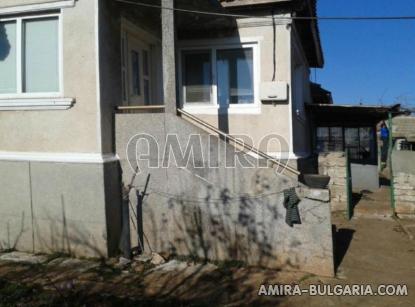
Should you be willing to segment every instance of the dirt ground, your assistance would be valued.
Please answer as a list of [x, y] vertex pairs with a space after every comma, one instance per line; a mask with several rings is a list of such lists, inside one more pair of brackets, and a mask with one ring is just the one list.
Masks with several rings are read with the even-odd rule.
[[[117, 266], [113, 260], [106, 263], [88, 260], [74, 260], [57, 255], [51, 256], [39, 256], [29, 263], [20, 261], [6, 261], [9, 254], [0, 254], [0, 285], [0, 306], [246, 306], [250, 305], [273, 306], [415, 306], [415, 241], [410, 239], [410, 230], [415, 231], [415, 220], [402, 220], [398, 223], [392, 219], [353, 218], [349, 223], [341, 213], [332, 217], [337, 230], [335, 234], [337, 274], [337, 278], [324, 278], [300, 272], [286, 272], [244, 267], [239, 263], [226, 263], [210, 264], [192, 263], [187, 259], [173, 260], [157, 267], [147, 262], [136, 262], [124, 267]], [[340, 297], [334, 296], [257, 296], [261, 284], [292, 284], [305, 288], [310, 284], [344, 285], [349, 284], [407, 284], [409, 295], [404, 297], [364, 296], [355, 297], [347, 296]], [[405, 232], [402, 225], [407, 227]]]

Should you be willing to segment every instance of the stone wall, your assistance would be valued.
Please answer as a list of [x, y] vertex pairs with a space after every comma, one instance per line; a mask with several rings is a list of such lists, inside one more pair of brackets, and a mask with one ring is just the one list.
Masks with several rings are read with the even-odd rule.
[[[120, 158], [124, 182], [129, 183], [133, 180], [134, 189], [129, 196], [134, 208], [137, 203], [136, 190], [142, 191], [149, 173], [150, 177], [146, 198], [139, 212], [130, 212], [131, 217], [138, 216], [143, 226], [142, 238], [145, 250], [215, 260], [240, 260], [250, 265], [277, 268], [290, 268], [322, 275], [333, 275], [333, 253], [331, 215], [329, 203], [329, 194], [327, 190], [310, 190], [303, 188], [297, 191], [302, 198], [299, 207], [302, 224], [290, 228], [285, 221], [286, 209], [284, 208], [282, 191], [289, 187], [298, 187], [298, 182], [269, 167], [260, 168], [226, 167], [223, 161], [236, 155], [243, 160], [242, 153], [233, 151], [233, 147], [184, 120], [172, 114], [119, 114], [116, 118], [116, 127], [117, 153]], [[184, 149], [189, 136], [200, 135], [202, 149], [193, 151], [195, 163], [200, 162], [211, 153], [221, 152], [217, 159], [209, 157], [210, 166], [196, 168], [191, 165], [185, 168], [179, 168], [173, 163], [164, 168], [160, 167], [150, 167], [145, 160], [137, 164], [137, 143], [133, 137], [138, 133], [144, 133], [155, 137], [161, 149], [158, 153], [154, 147], [148, 148], [148, 155], [152, 163], [161, 162], [167, 134], [179, 136], [180, 146]], [[137, 227], [131, 225], [132, 246], [137, 246]], [[138, 164], [141, 172], [134, 177], [134, 171]]]
[[319, 170], [319, 174], [326, 175], [330, 176], [330, 181], [329, 185], [331, 206], [332, 211], [339, 211], [346, 210], [347, 198], [346, 158], [344, 152], [330, 152], [326, 153], [320, 153], [318, 160]]
[[409, 214], [415, 214], [415, 152], [409, 151], [393, 151], [392, 157], [394, 180], [395, 202], [397, 215], [398, 214], [404, 215]]

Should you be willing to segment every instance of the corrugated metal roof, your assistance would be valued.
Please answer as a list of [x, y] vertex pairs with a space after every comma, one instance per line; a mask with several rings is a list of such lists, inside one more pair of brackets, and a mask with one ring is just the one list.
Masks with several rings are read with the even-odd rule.
[[307, 104], [306, 106], [313, 115], [313, 117], [317, 124], [322, 125], [328, 125], [332, 126], [339, 125], [375, 125], [382, 120], [386, 120], [388, 118], [388, 114], [390, 111], [394, 117], [404, 113], [400, 108], [399, 104], [387, 107], [387, 106], [357, 105], [320, 104]]

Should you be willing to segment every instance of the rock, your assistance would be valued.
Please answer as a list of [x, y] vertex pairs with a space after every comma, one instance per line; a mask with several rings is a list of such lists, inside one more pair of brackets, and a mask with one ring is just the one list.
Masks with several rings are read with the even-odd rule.
[[317, 189], [307, 188], [305, 187], [301, 189], [300, 194], [301, 195], [306, 198], [308, 198], [314, 200], [319, 200], [325, 202], [329, 202], [330, 200], [330, 193], [328, 189]]
[[145, 266], [144, 262], [140, 262], [136, 261], [138, 262], [133, 262], [131, 265], [132, 270], [137, 273], [140, 273], [144, 272], [145, 268]]
[[160, 255], [156, 253], [153, 252], [152, 254], [151, 261], [152, 264], [157, 266], [165, 263], [166, 262], [164, 258]]
[[120, 257], [118, 262], [115, 266], [115, 267], [120, 269], [124, 269], [129, 265], [131, 264], [131, 260], [123, 257]]
[[152, 255], [150, 254], [141, 254], [141, 255], [134, 257], [135, 262], [136, 261], [143, 262], [150, 262], [152, 258]]
[[161, 256], [167, 261], [172, 257], [171, 253], [170, 253], [166, 251], [162, 251], [164, 252], [160, 252], [159, 255]]
[[5, 261], [16, 262], [34, 264], [40, 264], [45, 263], [48, 261], [48, 257], [44, 255], [36, 255], [27, 253], [19, 252], [13, 252], [9, 253], [5, 253], [0, 256], [0, 261]]
[[162, 271], [169, 272], [173, 271], [182, 270], [186, 269], [189, 265], [185, 262], [183, 262], [176, 260], [172, 260], [168, 262], [160, 265], [157, 267], [151, 270], [150, 271], [150, 272], [157, 271]]
[[119, 260], [118, 265], [125, 266], [129, 265], [131, 262], [131, 260], [123, 257], [120, 257]]
[[57, 258], [56, 258], [52, 260], [47, 263], [47, 266], [57, 266], [61, 264], [63, 262], [69, 258], [59, 257]]

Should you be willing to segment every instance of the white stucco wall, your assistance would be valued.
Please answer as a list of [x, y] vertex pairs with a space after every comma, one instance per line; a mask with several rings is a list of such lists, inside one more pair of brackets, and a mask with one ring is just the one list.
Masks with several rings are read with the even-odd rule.
[[[276, 104], [260, 102], [260, 110], [259, 114], [233, 114], [231, 110], [227, 115], [229, 132], [231, 135], [246, 134], [252, 137], [255, 146], [259, 147], [260, 140], [268, 134], [275, 133], [284, 138], [289, 145], [286, 149], [290, 158], [295, 157], [295, 153], [301, 153], [309, 151], [308, 138], [304, 135], [308, 129], [304, 121], [300, 121], [294, 113], [293, 100], [292, 72], [293, 62], [293, 50], [292, 46], [293, 34], [292, 26], [285, 24], [277, 24], [275, 30], [275, 56], [276, 62], [275, 81], [287, 82], [289, 89], [289, 97], [288, 101], [280, 102]], [[256, 18], [251, 23], [246, 20], [237, 23], [239, 27], [236, 33], [232, 36], [218, 39], [223, 42], [227, 39], [235, 41], [239, 40], [243, 42], [249, 41], [258, 42], [260, 62], [260, 83], [272, 81], [274, 73], [273, 57], [274, 45], [274, 34], [272, 25], [259, 22]], [[197, 113], [197, 116], [215, 126], [219, 126], [218, 114], [210, 115]], [[310, 95], [305, 83], [308, 83], [309, 73], [308, 64], [304, 63], [305, 67], [304, 72], [303, 84], [305, 91], [305, 96]], [[264, 148], [259, 148], [272, 154], [279, 151], [280, 147], [272, 143], [268, 150]], [[191, 42], [187, 41], [183, 42], [179, 41], [179, 46], [191, 46]], [[215, 39], [208, 39], [205, 43], [211, 41], [215, 44]], [[201, 38], [195, 43], [197, 44], [204, 40]]]
[[[63, 31], [63, 62], [64, 96], [77, 99], [75, 104], [70, 110], [48, 111], [0, 111], [0, 130], [3, 136], [0, 140], [0, 151], [23, 152], [60, 152], [113, 153], [112, 118], [114, 107], [121, 104], [121, 89], [119, 56], [120, 22], [113, 9], [100, 2], [99, 16], [101, 20], [98, 28], [98, 0], [78, 0], [73, 8], [62, 9]], [[304, 136], [307, 129], [302, 122], [297, 120], [292, 103], [292, 49], [293, 31], [291, 26], [286, 24], [277, 24], [275, 30], [276, 62], [275, 81], [287, 82], [289, 89], [289, 101], [276, 104], [264, 104], [260, 102], [260, 114], [228, 114], [229, 134], [246, 134], [252, 136], [255, 146], [259, 146], [260, 139], [271, 133], [279, 134], [289, 145], [285, 150], [291, 153], [308, 151], [307, 140]], [[260, 69], [260, 82], [272, 81], [274, 73], [273, 66], [274, 34], [272, 24], [262, 25], [256, 20], [239, 22], [239, 29], [230, 37], [221, 38], [226, 39], [257, 41], [259, 47]], [[0, 7], [37, 3], [44, 3], [49, 1], [21, 0], [5, 0], [0, 3]], [[197, 115], [213, 125], [218, 126], [218, 115]], [[268, 149], [260, 148], [271, 153], [281, 150], [278, 146], [272, 145]], [[305, 71], [304, 82], [308, 81], [308, 67]], [[101, 90], [97, 92], [97, 84], [101, 84]], [[98, 63], [98, 53], [97, 46], [100, 46]]]
[[[81, 153], [99, 153], [101, 149], [100, 132], [98, 120], [97, 95], [97, 83], [96, 74], [97, 70], [96, 43], [96, 0], [78, 0], [74, 7], [62, 9], [61, 17], [63, 22], [63, 96], [76, 99], [76, 103], [72, 108], [65, 110], [41, 111], [37, 110], [29, 111], [0, 111], [0, 151], [7, 152], [58, 152]], [[43, 0], [1, 0], [0, 9], [5, 7], [52, 2]]]

